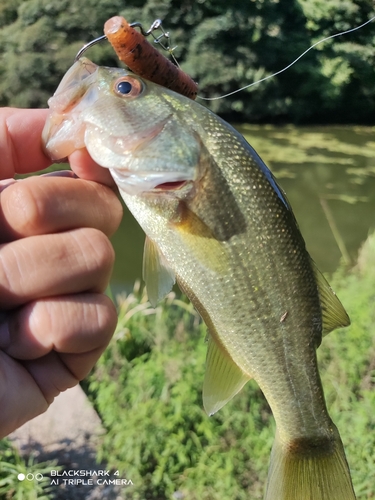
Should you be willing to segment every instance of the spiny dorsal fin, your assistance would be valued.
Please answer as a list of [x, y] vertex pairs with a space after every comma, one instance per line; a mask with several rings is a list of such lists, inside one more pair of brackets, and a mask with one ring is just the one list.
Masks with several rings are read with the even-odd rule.
[[215, 413], [237, 394], [251, 377], [240, 369], [234, 362], [226, 351], [220, 346], [218, 346], [214, 339], [209, 334], [205, 376], [203, 388], [203, 402], [204, 408], [207, 414], [212, 415]]
[[146, 236], [144, 248], [143, 261], [143, 278], [146, 284], [147, 292], [149, 300], [152, 306], [155, 307], [158, 301], [165, 297], [171, 290], [175, 282], [175, 275], [173, 270], [169, 266], [164, 257], [159, 250], [156, 244], [147, 236]]
[[323, 335], [325, 335], [336, 328], [348, 326], [350, 323], [350, 319], [343, 306], [323, 275], [316, 266], [315, 262], [311, 259], [312, 266], [315, 276], [317, 282], [322, 313], [323, 329]]

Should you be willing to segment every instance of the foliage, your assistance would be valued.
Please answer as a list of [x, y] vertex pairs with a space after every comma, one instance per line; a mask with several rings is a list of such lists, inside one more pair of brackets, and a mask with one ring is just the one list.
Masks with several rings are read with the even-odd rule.
[[[135, 484], [123, 494], [133, 499], [214, 499], [231, 498], [237, 500], [262, 498], [275, 426], [267, 404], [255, 383], [250, 382], [236, 397], [214, 416], [209, 418], [203, 411], [201, 397], [205, 358], [205, 329], [191, 305], [172, 294], [154, 310], [137, 287], [132, 294], [120, 298], [118, 328], [114, 338], [90, 379], [88, 389], [107, 430], [99, 456]], [[363, 247], [356, 267], [350, 272], [342, 267], [335, 275], [333, 282], [352, 319], [352, 327], [332, 333], [325, 338], [319, 352], [321, 371], [329, 410], [342, 435], [359, 500], [375, 500], [373, 473], [375, 469], [375, 437], [372, 431], [375, 423], [375, 315], [373, 306], [375, 297], [375, 234]]]
[[[225, 408], [216, 417], [208, 418], [202, 408], [201, 395], [205, 358], [205, 330], [192, 306], [170, 294], [165, 303], [153, 310], [144, 295], [137, 291], [120, 300], [119, 324], [114, 340], [103, 356], [90, 380], [89, 390], [107, 430], [99, 457], [134, 482], [134, 491], [129, 492], [132, 499], [170, 498], [209, 499], [221, 498], [246, 499], [248, 487], [260, 497], [266, 474], [268, 458], [266, 450], [271, 446], [272, 434], [265, 425], [269, 417], [268, 406], [255, 384], [248, 384], [242, 396], [236, 400], [231, 408]], [[249, 401], [251, 401], [253, 416], [249, 419]]]
[[[21, 500], [47, 500], [51, 499], [49, 484], [49, 478], [45, 476], [50, 473], [51, 463], [35, 463], [32, 457], [25, 461], [13, 447], [10, 441], [3, 438], [0, 442], [0, 500], [8, 500], [12, 499]], [[34, 474], [40, 474], [45, 477], [41, 480], [18, 480], [18, 474]]]
[[7, 0], [0, 21], [3, 21], [0, 32], [0, 73], [2, 77], [0, 83], [1, 104], [25, 107], [36, 106], [43, 106], [54, 91], [62, 76], [71, 65], [74, 55], [87, 40], [96, 37], [105, 20], [118, 12], [121, 2], [102, 0], [98, 2], [91, 0], [84, 1], [80, 7], [76, 1], [66, 0]]
[[375, 484], [374, 480], [375, 460], [375, 436], [373, 432], [375, 421], [375, 292], [375, 233], [373, 233], [364, 244], [360, 252], [357, 264], [349, 274], [343, 265], [335, 275], [333, 283], [349, 313], [352, 324], [348, 329], [333, 332], [324, 339], [322, 348], [318, 351], [327, 404], [331, 415], [341, 431], [349, 462], [358, 499], [375, 499]]
[[[373, 14], [373, 0], [293, 0], [289, 2], [274, 0], [251, 1], [187, 0], [182, 3], [176, 0], [130, 0], [125, 7], [120, 0], [88, 0], [84, 2], [73, 0], [3, 0], [0, 9], [0, 105], [43, 106], [72, 62], [77, 51], [85, 43], [101, 34], [105, 20], [113, 15], [122, 14], [130, 21], [141, 21], [147, 28], [155, 18], [162, 18], [164, 27], [171, 32], [173, 45], [177, 45], [175, 54], [185, 70], [200, 83], [200, 95], [211, 97], [222, 95], [280, 70], [291, 62], [313, 43], [324, 37], [363, 23]], [[347, 36], [335, 38], [320, 45], [286, 72], [261, 84], [227, 98], [206, 103], [215, 111], [231, 119], [250, 121], [288, 121], [301, 122], [312, 121], [372, 123], [375, 109], [374, 84], [375, 77], [374, 24]], [[117, 65], [116, 57], [107, 43], [90, 49], [89, 56], [99, 64]]]

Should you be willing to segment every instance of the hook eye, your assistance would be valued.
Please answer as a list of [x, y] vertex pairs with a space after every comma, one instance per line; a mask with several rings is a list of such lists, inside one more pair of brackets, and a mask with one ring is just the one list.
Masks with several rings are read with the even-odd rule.
[[143, 88], [143, 84], [137, 79], [131, 76], [125, 76], [116, 80], [114, 84], [113, 89], [116, 94], [121, 97], [136, 97], [142, 92]]

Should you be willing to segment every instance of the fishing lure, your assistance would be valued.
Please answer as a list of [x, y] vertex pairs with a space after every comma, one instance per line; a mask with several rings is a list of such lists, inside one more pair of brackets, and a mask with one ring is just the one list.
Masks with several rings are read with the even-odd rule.
[[[155, 20], [148, 31], [144, 30], [141, 24], [137, 22], [130, 24], [122, 16], [115, 16], [106, 21], [104, 28], [105, 35], [94, 40], [85, 45], [77, 54], [75, 60], [78, 60], [89, 47], [103, 40], [108, 40], [114, 49], [119, 59], [127, 65], [131, 71], [143, 78], [158, 84], [192, 99], [196, 99], [198, 86], [196, 82], [176, 65], [164, 56], [151, 44], [146, 40], [146, 36], [153, 35], [154, 41], [173, 56], [173, 49], [163, 44], [162, 39], [164, 38], [169, 39], [169, 33], [165, 32], [160, 19]], [[162, 34], [156, 37], [152, 34], [158, 29], [162, 30]], [[140, 32], [135, 29], [136, 27], [140, 28]]]
[[[128, 23], [122, 16], [116, 16], [109, 19], [105, 24], [104, 29], [105, 35], [97, 38], [84, 45], [77, 54], [75, 60], [76, 61], [83, 55], [85, 51], [95, 44], [105, 40], [110, 42], [121, 61], [125, 63], [133, 72], [150, 81], [157, 83], [192, 99], [199, 99], [208, 101], [217, 100], [228, 97], [276, 76], [289, 69], [311, 50], [320, 44], [330, 39], [351, 33], [362, 28], [375, 20], [375, 16], [358, 26], [329, 36], [319, 40], [309, 47], [293, 61], [282, 69], [270, 75], [221, 96], [209, 97], [197, 96], [198, 85], [184, 72], [180, 68], [173, 54], [173, 49], [169, 45], [170, 34], [164, 30], [160, 19], [155, 20], [146, 32], [140, 22]], [[158, 44], [171, 55], [175, 64], [168, 60], [144, 38], [150, 35], [154, 36], [154, 42]], [[162, 33], [156, 37], [153, 32], [159, 29]], [[162, 41], [164, 37], [169, 43], [165, 45]], [[141, 32], [135, 31], [136, 26]]]

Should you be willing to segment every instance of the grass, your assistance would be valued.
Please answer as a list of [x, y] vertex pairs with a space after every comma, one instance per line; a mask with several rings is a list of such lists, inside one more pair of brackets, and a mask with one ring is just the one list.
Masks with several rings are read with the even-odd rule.
[[[0, 441], [0, 500], [7, 500], [13, 499], [18, 500], [52, 500], [51, 491], [49, 485], [50, 481], [48, 476], [52, 467], [56, 468], [56, 464], [51, 462], [47, 463], [34, 463], [33, 457], [23, 459], [7, 438]], [[24, 480], [18, 479], [19, 473], [25, 476]], [[34, 479], [37, 474], [39, 479]]]
[[375, 423], [375, 261], [375, 236], [373, 233], [368, 239], [360, 252], [356, 266], [348, 274], [344, 268], [339, 269], [334, 278], [333, 283], [351, 318], [352, 325], [346, 329], [333, 332], [324, 339], [322, 347], [319, 351], [320, 366], [329, 410], [332, 417], [339, 427], [352, 471], [353, 480], [358, 499], [375, 500], [375, 437], [374, 433]]
[[[208, 418], [203, 411], [201, 397], [205, 358], [205, 328], [190, 304], [172, 294], [154, 310], [138, 285], [132, 294], [119, 297], [119, 323], [114, 339], [90, 379], [89, 392], [101, 416], [107, 431], [98, 456], [133, 481], [134, 486], [124, 492], [124, 498], [139, 499], [215, 499], [230, 498], [235, 500], [262, 499], [274, 431], [274, 423], [267, 404], [256, 384], [252, 382], [214, 417]], [[351, 316], [352, 324], [349, 328], [333, 332], [324, 339], [319, 351], [320, 366], [329, 411], [339, 429], [345, 446], [358, 500], [375, 500], [375, 390], [375, 242], [375, 235], [371, 235], [362, 249], [355, 269], [340, 268], [331, 281]]]

